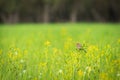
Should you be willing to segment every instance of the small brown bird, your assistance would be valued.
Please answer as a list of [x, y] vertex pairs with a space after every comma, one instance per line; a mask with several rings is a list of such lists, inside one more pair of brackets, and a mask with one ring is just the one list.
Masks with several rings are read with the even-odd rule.
[[87, 52], [82, 45], [83, 44], [77, 43], [76, 44], [76, 50], [80, 51], [84, 51], [86, 54]]
[[79, 43], [76, 44], [76, 49], [79, 50], [83, 49], [82, 48], [82, 45]]

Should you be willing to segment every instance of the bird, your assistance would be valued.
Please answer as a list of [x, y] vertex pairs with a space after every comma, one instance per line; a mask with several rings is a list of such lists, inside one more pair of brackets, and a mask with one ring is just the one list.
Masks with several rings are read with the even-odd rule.
[[86, 54], [87, 52], [84, 48], [81, 43], [76, 43], [76, 50], [79, 51], [84, 51]]
[[77, 50], [81, 50], [82, 46], [80, 43], [76, 43], [76, 48]]

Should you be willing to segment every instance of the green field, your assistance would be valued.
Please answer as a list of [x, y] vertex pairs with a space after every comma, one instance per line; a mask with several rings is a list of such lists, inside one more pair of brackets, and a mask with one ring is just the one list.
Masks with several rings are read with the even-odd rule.
[[[120, 80], [120, 24], [116, 24], [88, 23], [83, 23], [75, 24], [67, 23], [65, 24], [27, 24], [5, 25], [0, 25], [0, 80]], [[79, 51], [77, 46], [75, 45], [80, 42], [81, 47]]]

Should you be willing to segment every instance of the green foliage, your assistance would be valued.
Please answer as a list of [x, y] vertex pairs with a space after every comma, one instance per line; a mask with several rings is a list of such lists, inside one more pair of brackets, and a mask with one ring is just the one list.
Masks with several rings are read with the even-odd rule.
[[[60, 79], [67, 80], [89, 80], [87, 79], [94, 80], [119, 80], [120, 78], [120, 67], [119, 69], [120, 63], [120, 35], [119, 37], [120, 24], [92, 24], [88, 23], [75, 24], [67, 23], [65, 24], [28, 24], [6, 25], [0, 25], [0, 37], [0, 79], [3, 80], [16, 80], [14, 79], [21, 80], [62, 80]], [[79, 43], [83, 46], [79, 49], [83, 49], [87, 51], [86, 54], [83, 50], [77, 51], [76, 48], [76, 43]]]

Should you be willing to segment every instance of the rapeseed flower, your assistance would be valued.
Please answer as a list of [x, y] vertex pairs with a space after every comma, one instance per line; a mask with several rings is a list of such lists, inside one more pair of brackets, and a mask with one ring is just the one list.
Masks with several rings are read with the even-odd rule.
[[98, 51], [98, 47], [94, 45], [90, 45], [88, 48], [88, 52]]
[[79, 70], [78, 73], [79, 76], [83, 76], [83, 71], [81, 70]]
[[58, 51], [58, 49], [57, 48], [53, 48], [53, 53], [57, 53]]
[[38, 78], [36, 77], [32, 80], [38, 80]]
[[41, 64], [40, 62], [38, 66], [40, 67], [44, 67], [48, 64], [45, 62], [41, 62]]
[[43, 44], [46, 46], [50, 46], [50, 41], [47, 41]]
[[119, 38], [117, 42], [120, 44], [120, 40]]
[[23, 52], [25, 55], [28, 54], [28, 50], [24, 50], [24, 52]]
[[100, 80], [109, 80], [107, 74], [105, 73], [100, 73], [99, 76]]

